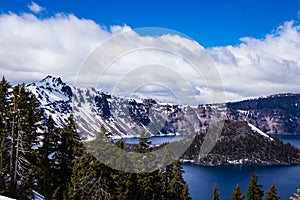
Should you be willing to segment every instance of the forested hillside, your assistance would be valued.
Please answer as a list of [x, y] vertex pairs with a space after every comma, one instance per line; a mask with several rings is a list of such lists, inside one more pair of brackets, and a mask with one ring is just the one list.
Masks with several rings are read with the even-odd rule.
[[[3, 78], [0, 84], [0, 195], [6, 196], [19, 199], [33, 199], [33, 191], [37, 191], [47, 199], [152, 199], [190, 199], [188, 190], [188, 186], [182, 177], [183, 171], [178, 161], [170, 165], [151, 172], [139, 173], [128, 173], [115, 170], [101, 163], [86, 151], [72, 115], [64, 122], [63, 126], [57, 126], [51, 116], [45, 115], [39, 105], [39, 103], [34, 95], [27, 90], [24, 84], [13, 87]], [[150, 152], [152, 147], [146, 139], [141, 139], [139, 144], [134, 148], [134, 152], [139, 153]], [[116, 144], [120, 148], [124, 148], [124, 143], [121, 141]], [[110, 149], [106, 149], [106, 154], [113, 153]], [[106, 134], [102, 132], [97, 134]]]
[[[183, 156], [184, 159], [190, 160], [195, 163], [202, 165], [222, 165], [237, 164], [260, 165], [287, 165], [300, 164], [300, 150], [294, 147], [290, 144], [285, 144], [280, 140], [274, 137], [274, 138], [262, 133], [258, 130], [253, 130], [253, 126], [251, 127], [247, 122], [243, 121], [226, 120], [222, 129], [222, 131], [219, 137], [215, 138], [216, 142], [215, 145], [209, 154], [203, 157], [199, 158], [200, 149], [206, 136], [206, 131], [197, 133], [193, 142], [190, 147]], [[218, 123], [213, 126], [218, 126]]]

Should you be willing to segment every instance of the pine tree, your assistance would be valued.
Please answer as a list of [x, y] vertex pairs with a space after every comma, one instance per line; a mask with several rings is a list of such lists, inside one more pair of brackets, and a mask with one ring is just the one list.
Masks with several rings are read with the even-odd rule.
[[11, 85], [6, 81], [4, 77], [3, 77], [0, 83], [0, 194], [6, 194], [7, 190], [6, 181], [8, 177], [6, 176], [9, 172], [9, 154], [8, 149], [6, 144], [8, 139], [9, 133], [9, 125], [8, 110], [10, 102], [9, 95], [10, 97], [10, 91]]
[[281, 198], [277, 196], [277, 189], [275, 185], [273, 184], [268, 190], [268, 191], [264, 193], [268, 196], [265, 197], [265, 200], [280, 200]]
[[23, 197], [28, 198], [28, 194], [32, 197], [32, 189], [35, 189], [36, 174], [37, 170], [38, 154], [37, 156], [38, 151], [38, 147], [40, 144], [40, 137], [41, 133], [37, 130], [41, 130], [44, 124], [44, 115], [34, 94], [26, 90], [25, 84], [22, 84], [21, 88], [21, 92], [24, 96], [25, 101], [24, 111], [22, 115], [24, 121], [22, 124], [23, 135], [21, 135], [22, 139], [21, 143], [21, 147], [25, 151], [23, 159], [27, 161], [25, 165], [25, 170], [23, 174], [22, 186], [20, 192], [19, 198]]
[[60, 143], [58, 146], [58, 151], [53, 157], [56, 161], [55, 171], [58, 177], [57, 183], [53, 184], [59, 186], [55, 190], [53, 196], [54, 199], [68, 199], [68, 191], [74, 165], [74, 161], [82, 155], [83, 147], [79, 134], [77, 131], [75, 123], [73, 116], [70, 116], [67, 121], [65, 126], [62, 128], [60, 128], [58, 133], [60, 138]]
[[135, 152], [138, 153], [146, 153], [151, 151], [152, 150], [151, 147], [151, 142], [149, 141], [149, 137], [147, 137], [146, 138], [145, 133], [142, 133], [139, 139], [139, 143], [137, 147], [135, 148]]
[[168, 199], [172, 198], [170, 196], [171, 187], [170, 189], [170, 181], [172, 177], [172, 171], [174, 166], [172, 162], [172, 164], [169, 164], [171, 158], [171, 154], [169, 146], [166, 146], [165, 149], [164, 156], [162, 160], [162, 166], [165, 168], [161, 169], [162, 177], [162, 181], [163, 185], [162, 190], [163, 199]]
[[173, 165], [173, 167], [170, 179], [168, 196], [172, 199], [190, 199], [188, 190], [188, 186], [182, 176], [184, 172], [179, 162], [179, 160], [176, 160]]
[[245, 197], [243, 194], [239, 185], [237, 185], [234, 190], [232, 194], [231, 200], [243, 200]]
[[80, 158], [76, 159], [73, 168], [73, 172], [70, 181], [68, 192], [68, 197], [71, 199], [111, 199], [111, 194], [114, 188], [112, 185], [112, 181], [111, 176], [112, 170], [108, 167], [102, 164], [97, 160], [89, 153], [84, 153]]
[[10, 131], [9, 138], [7, 142], [7, 146], [9, 149], [9, 173], [10, 182], [8, 188], [8, 196], [17, 197], [20, 199], [27, 198], [33, 195], [31, 190], [34, 188], [34, 179], [36, 159], [36, 148], [38, 144], [38, 129], [42, 123], [42, 112], [33, 94], [27, 91], [26, 92], [25, 84], [14, 86], [10, 99], [11, 103], [8, 109], [9, 127]]
[[51, 199], [55, 189], [55, 185], [53, 183], [57, 182], [56, 180], [57, 178], [56, 173], [54, 169], [55, 163], [54, 155], [58, 152], [58, 145], [60, 141], [60, 139], [58, 133], [59, 128], [56, 128], [55, 123], [52, 117], [53, 116], [49, 116], [45, 126], [45, 130], [43, 134], [42, 143], [42, 147], [41, 145], [38, 149], [38, 162], [37, 166], [38, 168], [37, 173], [38, 187], [36, 190], [45, 197], [46, 200]]
[[219, 192], [216, 184], [215, 184], [213, 189], [212, 200], [219, 200]]
[[147, 137], [146, 138], [145, 133], [142, 133], [140, 138], [139, 139], [139, 143], [135, 148], [134, 150], [137, 162], [135, 163], [133, 163], [135, 168], [141, 173], [152, 171], [157, 167], [156, 165], [157, 159], [155, 154], [153, 153], [152, 152], [153, 148], [151, 144], [151, 141], [149, 141], [149, 137]]
[[137, 187], [138, 188], [135, 193], [137, 199], [158, 199], [159, 197], [161, 182], [161, 175], [158, 170], [152, 171], [155, 167], [155, 157], [151, 155], [152, 147], [148, 137], [145, 137], [145, 133], [142, 133], [140, 139], [139, 138], [139, 143], [134, 150], [138, 161], [135, 163], [135, 167], [140, 171], [140, 173], [136, 175]]
[[116, 191], [113, 195], [113, 199], [133, 199], [135, 195], [134, 196], [134, 191], [137, 186], [137, 182], [136, 175], [131, 173], [123, 172], [125, 171], [129, 171], [133, 169], [133, 166], [126, 154], [122, 153], [122, 151], [125, 151], [125, 143], [123, 139], [120, 139], [115, 145], [119, 148], [118, 149], [116, 153], [117, 157], [118, 157], [116, 162], [119, 166], [118, 165], [119, 169], [123, 169], [125, 170], [124, 171], [116, 171], [112, 176], [114, 181], [116, 182]]
[[256, 200], [261, 200], [264, 195], [264, 191], [262, 189], [262, 185], [258, 185], [258, 176], [255, 174], [253, 174], [252, 178], [248, 186], [248, 187], [247, 199]]
[[290, 200], [300, 200], [300, 189], [297, 189], [297, 193], [294, 193], [294, 197], [290, 197]]

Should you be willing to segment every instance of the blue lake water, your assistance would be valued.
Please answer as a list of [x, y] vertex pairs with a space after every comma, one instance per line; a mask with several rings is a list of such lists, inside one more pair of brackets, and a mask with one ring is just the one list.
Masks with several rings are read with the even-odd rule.
[[[249, 166], [216, 166], [212, 167], [206, 166], [200, 166], [189, 164], [182, 164], [184, 171], [184, 177], [189, 185], [191, 197], [196, 200], [210, 200], [214, 184], [217, 184], [220, 194], [220, 200], [225, 198], [230, 199], [233, 190], [238, 183], [241, 186], [243, 193], [247, 193], [247, 187], [253, 173], [259, 174], [258, 182], [264, 186], [265, 192], [274, 183], [278, 189], [278, 193], [283, 200], [288, 200], [299, 187], [300, 189], [300, 166]], [[290, 143], [300, 149], [300, 136], [287, 136], [275, 135], [280, 138], [286, 143]], [[149, 140], [154, 144], [161, 144], [163, 143], [181, 139], [181, 137], [153, 137]], [[138, 143], [139, 138], [129, 138], [125, 139], [125, 143]]]
[[274, 137], [277, 137], [283, 140], [284, 143], [290, 143], [300, 149], [300, 136], [292, 135], [274, 135]]
[[288, 199], [295, 192], [297, 188], [300, 188], [300, 166], [278, 167], [245, 166], [227, 166], [207, 167], [185, 164], [183, 164], [183, 168], [185, 172], [184, 177], [188, 184], [190, 189], [190, 193], [193, 199], [200, 200], [207, 200], [211, 199], [212, 190], [215, 183], [217, 184], [220, 194], [221, 199], [226, 198], [230, 200], [231, 194], [237, 183], [241, 186], [243, 193], [247, 193], [247, 187], [253, 173], [259, 174], [258, 182], [264, 186], [265, 191], [274, 183], [278, 189], [278, 193], [282, 199]]
[[[162, 144], [164, 143], [178, 141], [184, 138], [183, 136], [155, 136], [150, 138], [149, 137], [149, 141], [153, 144]], [[125, 143], [130, 144], [137, 144], [139, 143], [139, 139], [138, 137], [134, 137], [132, 138], [125, 138], [123, 139]], [[112, 141], [116, 142], [120, 139], [115, 139]]]
[[[269, 167], [265, 166], [223, 166], [207, 167], [188, 164], [183, 164], [184, 174], [185, 179], [189, 185], [191, 195], [194, 200], [210, 200], [214, 184], [217, 184], [220, 194], [221, 199], [226, 198], [230, 200], [231, 194], [237, 183], [241, 186], [243, 193], [247, 193], [247, 187], [253, 173], [255, 173], [259, 175], [258, 183], [263, 185], [265, 192], [273, 183], [277, 187], [279, 196], [284, 200], [288, 200], [291, 195], [295, 192], [297, 188], [300, 188], [300, 166], [273, 166]], [[297, 147], [300, 148], [300, 136], [276, 136], [281, 138], [286, 143], [288, 142]]]

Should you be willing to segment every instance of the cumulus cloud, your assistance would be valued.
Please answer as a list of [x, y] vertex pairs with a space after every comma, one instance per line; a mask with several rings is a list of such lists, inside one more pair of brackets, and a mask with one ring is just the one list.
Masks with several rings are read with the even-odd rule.
[[278, 29], [271, 34], [266, 35], [264, 39], [258, 39], [247, 37], [241, 39], [241, 44], [237, 46], [232, 46], [218, 47], [207, 49], [210, 55], [214, 61], [221, 74], [227, 95], [227, 99], [231, 100], [249, 97], [259, 96], [278, 93], [293, 92], [300, 92], [300, 53], [300, 26], [295, 24], [293, 21], [289, 21], [278, 27]]
[[[213, 95], [216, 90], [221, 90], [222, 86], [217, 71], [213, 68], [213, 64], [209, 57], [202, 47], [196, 42], [180, 36], [171, 33], [158, 36], [142, 36], [134, 31], [127, 31], [113, 37], [99, 45], [88, 58], [82, 67], [77, 80], [79, 83], [83, 83], [100, 87], [106, 91], [110, 91], [114, 94], [125, 96], [138, 96], [141, 98], [154, 98], [159, 101], [170, 102], [184, 104], [196, 104], [204, 101], [202, 91], [200, 96], [195, 97], [195, 86], [202, 87], [211, 87], [211, 95], [210, 102], [218, 101], [221, 95]], [[159, 32], [162, 30], [154, 29], [146, 29], [141, 32], [152, 35], [153, 32]], [[157, 85], [159, 88], [159, 93], [165, 92], [165, 95], [158, 95]], [[208, 102], [206, 98], [204, 102]]]
[[[41, 19], [32, 14], [19, 14], [10, 13], [0, 15], [0, 66], [1, 74], [13, 83], [22, 82], [30, 82], [40, 80], [49, 74], [56, 76], [60, 76], [66, 81], [70, 83], [78, 82], [93, 86], [96, 82], [105, 91], [112, 91], [125, 94], [136, 90], [134, 95], [141, 98], [146, 97], [158, 98], [162, 101], [175, 102], [174, 98], [180, 99], [183, 94], [187, 101], [179, 101], [184, 104], [188, 104], [197, 94], [197, 103], [206, 103], [221, 99], [216, 98], [223, 90], [219, 83], [219, 79], [213, 66], [214, 63], [224, 84], [227, 101], [278, 93], [289, 92], [300, 92], [300, 26], [292, 21], [285, 23], [276, 30], [261, 39], [247, 37], [241, 39], [241, 44], [236, 46], [228, 46], [209, 48], [205, 53], [203, 47], [196, 42], [178, 35], [168, 34], [157, 36], [149, 34], [143, 36], [125, 25], [121, 26], [117, 25], [107, 28], [100, 25], [91, 20], [81, 19], [71, 14], [57, 14], [48, 18]], [[103, 72], [105, 76], [99, 77], [100, 70], [99, 63], [109, 67]], [[31, 8], [33, 12], [40, 10]], [[112, 61], [112, 54], [116, 56]], [[205, 55], [209, 55], [213, 62]], [[100, 47], [100, 51], [96, 50]]]
[[73, 15], [58, 14], [50, 18], [40, 19], [31, 14], [24, 14], [20, 15], [9, 13], [0, 16], [0, 41], [1, 45], [0, 52], [0, 59], [1, 73], [13, 82], [25, 81], [26, 82], [37, 80], [49, 74], [57, 76], [64, 76], [70, 82], [71, 77], [76, 75], [76, 71], [90, 51], [97, 46], [98, 43], [111, 36], [111, 32], [102, 27], [90, 20], [80, 19]]
[[34, 2], [31, 2], [31, 3], [28, 7], [31, 11], [35, 13], [39, 13], [43, 11], [45, 9]]

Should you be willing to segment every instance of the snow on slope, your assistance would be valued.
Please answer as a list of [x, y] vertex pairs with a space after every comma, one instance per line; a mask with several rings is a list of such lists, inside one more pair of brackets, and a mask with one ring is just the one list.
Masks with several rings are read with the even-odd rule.
[[8, 197], [2, 196], [1, 196], [0, 194], [0, 200], [16, 200]]
[[185, 134], [187, 126], [191, 127], [194, 133], [207, 128], [209, 124], [219, 120], [214, 118], [214, 113], [218, 112], [221, 117], [225, 113], [222, 105], [215, 105], [187, 106], [159, 103], [152, 99], [140, 100], [127, 97], [119, 97], [110, 95], [94, 88], [80, 88], [68, 85], [59, 78], [48, 76], [41, 81], [27, 85], [27, 89], [31, 91], [38, 99], [47, 116], [51, 115], [58, 126], [64, 125], [68, 117], [73, 114], [77, 123], [79, 132], [83, 133], [82, 138], [91, 139], [100, 131], [102, 126], [115, 137], [132, 137], [137, 136], [144, 132], [154, 135], [172, 135]]
[[271, 140], [272, 142], [273, 140], [273, 138], [272, 138], [268, 135], [253, 125], [249, 123], [248, 122], [248, 126], [250, 126], [252, 130], [267, 138]]

